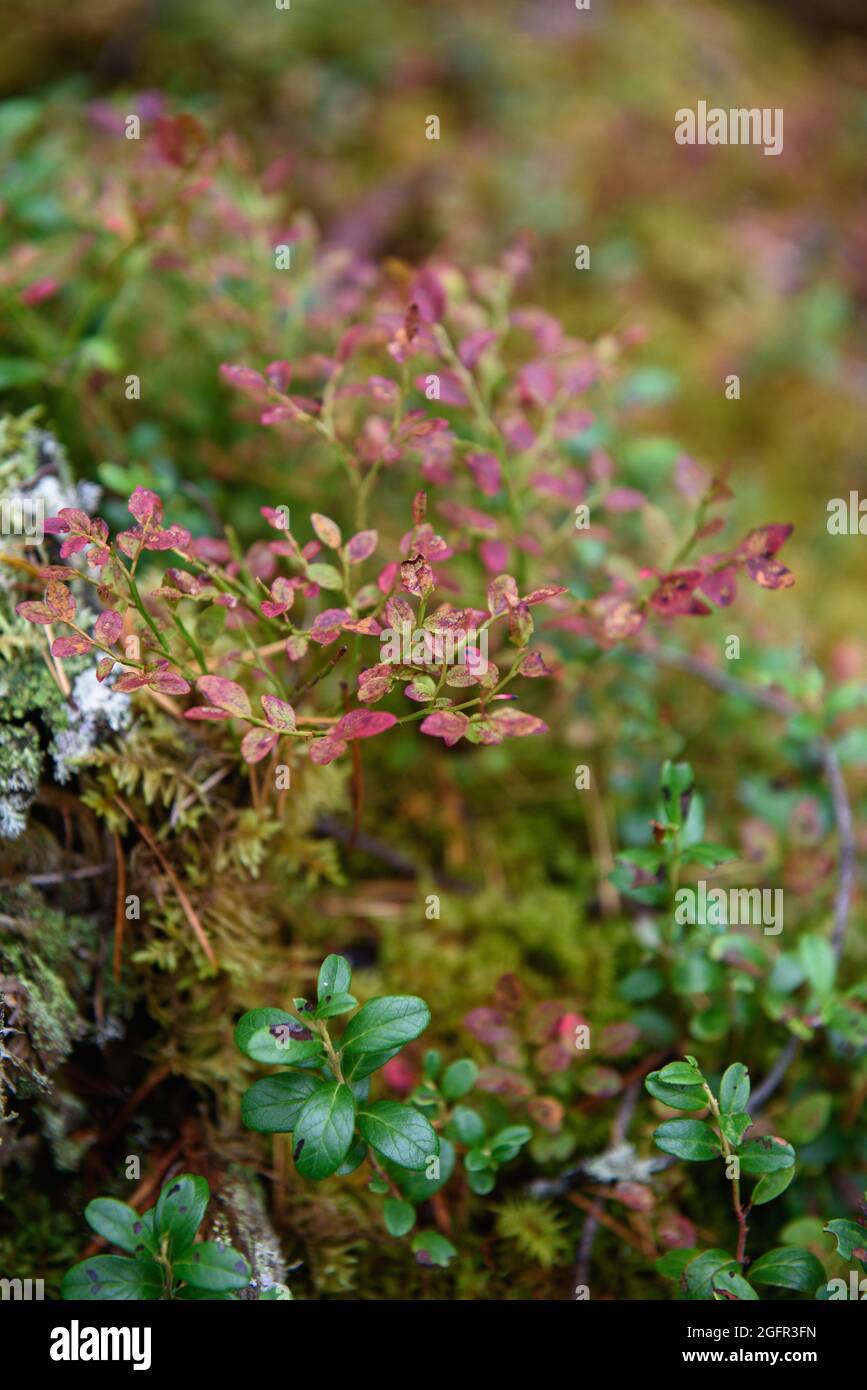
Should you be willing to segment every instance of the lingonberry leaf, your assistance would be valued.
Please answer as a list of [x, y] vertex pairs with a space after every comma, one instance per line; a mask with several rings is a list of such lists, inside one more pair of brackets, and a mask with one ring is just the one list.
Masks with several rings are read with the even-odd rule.
[[212, 1292], [226, 1292], [243, 1288], [250, 1282], [251, 1270], [247, 1260], [231, 1247], [212, 1242], [202, 1242], [192, 1246], [185, 1254], [173, 1261], [173, 1274], [194, 1288]]
[[298, 1114], [306, 1101], [324, 1082], [319, 1078], [307, 1072], [285, 1072], [266, 1077], [256, 1082], [245, 1092], [241, 1102], [241, 1121], [247, 1128], [265, 1133], [290, 1132], [294, 1129]]
[[393, 1101], [385, 1100], [358, 1107], [358, 1128], [365, 1141], [383, 1157], [403, 1168], [414, 1170], [424, 1169], [439, 1152], [439, 1139], [427, 1119], [412, 1107]]
[[346, 1157], [350, 1149], [355, 1121], [355, 1102], [349, 1086], [336, 1081], [321, 1085], [305, 1102], [296, 1118], [293, 1141], [293, 1158], [298, 1172], [304, 1177], [319, 1180], [335, 1173]]

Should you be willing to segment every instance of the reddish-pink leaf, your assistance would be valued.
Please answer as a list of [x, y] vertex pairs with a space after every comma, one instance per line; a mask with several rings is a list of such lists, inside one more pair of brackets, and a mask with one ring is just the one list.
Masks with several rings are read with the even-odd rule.
[[114, 668], [115, 662], [111, 657], [105, 656], [98, 661], [96, 669], [96, 679], [100, 682], [104, 681]]
[[209, 706], [198, 706], [185, 711], [185, 717], [192, 720], [213, 721], [226, 721], [232, 717], [227, 711]]
[[310, 760], [319, 765], [327, 765], [346, 752], [348, 745], [342, 740], [331, 735], [324, 738], [318, 739], [311, 742], [309, 748]]
[[713, 603], [720, 607], [728, 607], [733, 602], [737, 592], [736, 573], [734, 567], [711, 572], [705, 575], [698, 586], [703, 594]]
[[769, 558], [777, 553], [794, 529], [792, 524], [769, 524], [769, 525], [751, 530], [738, 547], [738, 552], [748, 556]]
[[152, 689], [165, 694], [187, 694], [191, 688], [189, 683], [179, 674], [166, 669], [162, 669], [150, 674], [147, 683]]
[[276, 744], [278, 739], [278, 733], [255, 727], [249, 729], [242, 739], [241, 746], [242, 757], [247, 764], [255, 764], [268, 755]]
[[492, 452], [475, 452], [467, 455], [466, 463], [479, 490], [487, 496], [493, 496], [500, 490], [502, 483], [501, 467], [499, 458]]
[[347, 544], [346, 550], [347, 558], [351, 564], [358, 564], [368, 558], [376, 549], [378, 542], [378, 534], [376, 530], [366, 530], [353, 535]]
[[296, 722], [294, 709], [289, 703], [272, 695], [266, 694], [260, 697], [265, 716], [269, 724], [276, 729], [294, 732], [296, 728]]
[[388, 712], [356, 709], [343, 716], [336, 727], [334, 737], [343, 740], [351, 740], [376, 736], [398, 723], [396, 716]]
[[143, 528], [149, 524], [158, 525], [162, 521], [163, 507], [160, 497], [154, 492], [141, 486], [137, 486], [129, 499], [128, 508], [130, 512]]
[[74, 634], [70, 636], [57, 637], [53, 642], [51, 648], [52, 655], [59, 657], [72, 657], [83, 654], [89, 650], [91, 643], [88, 638], [78, 634]]
[[518, 590], [516, 580], [510, 575], [504, 574], [496, 577], [489, 584], [487, 594], [489, 612], [494, 616], [504, 613], [517, 604], [519, 600]]
[[51, 611], [44, 603], [36, 601], [24, 601], [16, 605], [16, 612], [24, 619], [39, 625], [49, 625], [57, 620]]
[[752, 557], [747, 560], [746, 569], [751, 578], [761, 586], [770, 589], [788, 588], [794, 584], [794, 576], [790, 570], [779, 562], [770, 558], [758, 557]]
[[123, 622], [121, 614], [112, 610], [107, 610], [99, 615], [95, 624], [94, 633], [97, 639], [107, 645], [113, 645], [117, 640], [122, 630]]
[[113, 687], [116, 692], [128, 693], [141, 688], [146, 685], [148, 681], [148, 677], [144, 674], [137, 671], [133, 671], [124, 673], [118, 678]]
[[432, 570], [421, 554], [417, 554], [408, 560], [401, 563], [400, 568], [401, 580], [405, 589], [413, 595], [423, 597], [430, 593], [434, 586], [434, 582]]
[[228, 712], [231, 716], [242, 717], [251, 715], [251, 706], [245, 690], [238, 684], [226, 678], [214, 675], [201, 676], [197, 681], [197, 687], [206, 697], [210, 704]]
[[494, 711], [489, 720], [503, 737], [523, 737], [548, 732], [548, 726], [540, 719], [510, 706]]
[[439, 737], [443, 739], [445, 744], [450, 747], [454, 745], [464, 736], [469, 725], [469, 721], [466, 715], [459, 711], [445, 710], [439, 710], [428, 715], [421, 723], [420, 728], [421, 732], [433, 737]]

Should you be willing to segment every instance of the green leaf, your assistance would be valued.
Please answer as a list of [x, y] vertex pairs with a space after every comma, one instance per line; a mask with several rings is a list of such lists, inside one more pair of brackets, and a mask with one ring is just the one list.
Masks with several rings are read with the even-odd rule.
[[738, 1269], [737, 1263], [730, 1254], [714, 1249], [704, 1252], [688, 1262], [682, 1272], [681, 1282], [685, 1298], [689, 1300], [707, 1300], [713, 1297], [713, 1281], [725, 1269]]
[[719, 1126], [722, 1133], [730, 1145], [736, 1148], [741, 1144], [745, 1133], [752, 1123], [752, 1117], [747, 1113], [724, 1113], [720, 1115]]
[[655, 1268], [665, 1277], [676, 1281], [679, 1280], [685, 1268], [699, 1253], [698, 1248], [680, 1248], [668, 1251], [653, 1262]]
[[481, 1170], [467, 1173], [467, 1180], [470, 1187], [473, 1192], [479, 1195], [487, 1195], [493, 1190], [496, 1181], [494, 1173], [489, 1170]]
[[532, 1131], [528, 1126], [512, 1125], [502, 1129], [493, 1136], [490, 1145], [491, 1156], [499, 1163], [507, 1162], [516, 1156], [520, 1149], [532, 1139]]
[[687, 762], [677, 763], [666, 760], [661, 771], [660, 788], [662, 805], [666, 819], [672, 825], [678, 828], [682, 826], [688, 816], [694, 787], [694, 775], [691, 767]]
[[817, 995], [821, 998], [826, 996], [832, 991], [836, 972], [836, 960], [830, 944], [826, 938], [816, 935], [808, 934], [801, 937], [799, 943], [799, 957], [808, 981]]
[[389, 1165], [402, 1191], [408, 1200], [417, 1205], [428, 1199], [443, 1187], [452, 1175], [455, 1166], [456, 1156], [454, 1147], [446, 1137], [440, 1137], [439, 1146], [439, 1176], [427, 1177], [427, 1171], [413, 1171]]
[[752, 1206], [765, 1204], [780, 1195], [791, 1183], [795, 1175], [795, 1167], [793, 1165], [785, 1169], [781, 1169], [776, 1172], [767, 1174], [761, 1177], [752, 1192], [751, 1202]]
[[84, 1211], [85, 1218], [92, 1229], [110, 1243], [131, 1254], [144, 1253], [153, 1255], [158, 1253], [158, 1246], [146, 1222], [131, 1206], [112, 1198], [97, 1198], [90, 1202]]
[[653, 1097], [671, 1108], [692, 1111], [707, 1107], [707, 1097], [701, 1085], [686, 1086], [668, 1084], [660, 1080], [660, 1072], [656, 1071], [648, 1074], [645, 1080], [645, 1087]]
[[425, 1169], [429, 1159], [439, 1154], [439, 1139], [426, 1118], [410, 1107], [393, 1101], [383, 1100], [360, 1109], [358, 1113], [358, 1125], [361, 1135], [379, 1154], [402, 1167], [413, 1170]]
[[184, 1174], [163, 1185], [154, 1213], [154, 1230], [157, 1241], [161, 1242], [163, 1236], [169, 1235], [168, 1255], [173, 1260], [190, 1246], [205, 1214], [209, 1199], [209, 1187], [205, 1179], [194, 1175]]
[[744, 1278], [737, 1264], [733, 1264], [718, 1271], [711, 1278], [711, 1288], [714, 1295], [719, 1295], [720, 1300], [729, 1297], [742, 1301], [758, 1301], [758, 1295], [748, 1282]]
[[675, 1061], [665, 1066], [657, 1074], [662, 1082], [680, 1086], [700, 1085], [702, 1078], [700, 1071], [689, 1063], [684, 1061]]
[[475, 1084], [478, 1071], [476, 1064], [470, 1059], [465, 1058], [456, 1061], [448, 1066], [442, 1076], [441, 1087], [443, 1096], [450, 1102], [459, 1099], [469, 1092]]
[[203, 1242], [193, 1246], [179, 1259], [173, 1261], [173, 1274], [195, 1288], [211, 1292], [227, 1292], [245, 1287], [250, 1282], [251, 1272], [248, 1262], [234, 1249], [220, 1245], [215, 1242]]
[[357, 1006], [358, 1001], [351, 993], [336, 993], [329, 998], [327, 995], [314, 1011], [314, 1018], [325, 1020], [349, 1012]]
[[741, 1172], [747, 1174], [760, 1174], [771, 1173], [794, 1166], [795, 1161], [795, 1152], [792, 1146], [784, 1140], [775, 1136], [763, 1136], [746, 1141], [738, 1152]]
[[618, 984], [617, 991], [620, 997], [629, 1002], [643, 1002], [655, 996], [664, 986], [664, 978], [659, 971], [651, 967], [640, 967], [627, 974]]
[[68, 1301], [100, 1301], [159, 1300], [163, 1291], [163, 1275], [161, 1266], [153, 1260], [110, 1255], [97, 1256], [77, 1264], [65, 1274], [61, 1283], [61, 1298]]
[[294, 1129], [300, 1110], [311, 1095], [325, 1083], [316, 1076], [295, 1072], [285, 1072], [266, 1077], [256, 1082], [245, 1092], [241, 1102], [241, 1121], [246, 1128], [264, 1133], [288, 1133]]
[[430, 1011], [423, 1000], [414, 996], [385, 996], [367, 1002], [350, 1021], [340, 1042], [344, 1074], [347, 1080], [358, 1079], [383, 1065], [406, 1043], [419, 1036], [430, 1022]]
[[825, 1129], [830, 1119], [832, 1107], [832, 1096], [825, 1092], [818, 1092], [805, 1097], [794, 1106], [788, 1118], [786, 1126], [789, 1130], [792, 1138], [797, 1143], [806, 1144], [818, 1137]]
[[290, 1036], [289, 1030], [298, 1030], [298, 1021], [285, 1011], [274, 1008], [264, 1008], [250, 1011], [244, 1014], [237, 1024], [234, 1033], [235, 1042], [239, 1049], [254, 1060], [268, 1065], [296, 1064], [321, 1055], [324, 1060], [324, 1050], [319, 1038], [301, 1039]]
[[412, 1242], [412, 1249], [421, 1264], [446, 1267], [457, 1254], [457, 1249], [444, 1237], [434, 1230], [416, 1234]]
[[699, 842], [688, 847], [683, 856], [687, 862], [697, 862], [708, 868], [715, 868], [724, 863], [735, 860], [740, 857], [737, 852], [724, 846], [708, 842]]
[[704, 1161], [717, 1157], [721, 1151], [718, 1137], [706, 1123], [691, 1119], [679, 1119], [665, 1122], [654, 1131], [653, 1137], [658, 1147], [665, 1152], [690, 1161]]
[[[837, 1253], [846, 1260], [858, 1259], [867, 1269], [867, 1228], [849, 1219], [836, 1219], [827, 1223], [824, 1229], [835, 1237], [837, 1244]], [[863, 1252], [856, 1255], [856, 1251]]]
[[357, 1140], [351, 1145], [350, 1149], [341, 1165], [335, 1171], [335, 1176], [346, 1176], [357, 1170], [368, 1155], [368, 1146], [361, 1140]]
[[296, 1119], [294, 1135], [293, 1156], [297, 1170], [302, 1176], [318, 1181], [333, 1174], [345, 1160], [351, 1146], [355, 1119], [355, 1102], [349, 1086], [336, 1082], [323, 1084], [306, 1101]]
[[741, 1063], [733, 1063], [725, 1071], [721, 1080], [719, 1094], [720, 1106], [723, 1112], [746, 1112], [751, 1089], [749, 1076], [747, 1067]]
[[442, 1060], [440, 1052], [434, 1049], [430, 1049], [425, 1053], [423, 1061], [423, 1071], [424, 1075], [427, 1079], [432, 1081], [436, 1079], [439, 1074], [442, 1064]]
[[497, 1167], [488, 1150], [477, 1147], [470, 1150], [465, 1157], [464, 1162], [464, 1166], [468, 1172], [477, 1172], [491, 1169]]
[[342, 589], [344, 581], [339, 571], [331, 564], [319, 562], [308, 565], [306, 573], [308, 579], [325, 590], [338, 591]]
[[413, 1227], [416, 1221], [416, 1209], [409, 1203], [392, 1198], [384, 1203], [383, 1214], [386, 1228], [392, 1236], [401, 1237], [407, 1234]]
[[774, 1249], [762, 1255], [749, 1266], [750, 1281], [812, 1293], [825, 1279], [825, 1271], [817, 1257], [810, 1250], [788, 1246]]
[[486, 1132], [485, 1124], [480, 1115], [470, 1107], [462, 1106], [457, 1106], [453, 1111], [449, 1122], [446, 1128], [450, 1136], [468, 1147], [473, 1147], [478, 1144], [484, 1139]]
[[344, 957], [334, 954], [329, 954], [323, 961], [319, 971], [317, 989], [317, 998], [320, 1003], [329, 995], [348, 993], [351, 981], [351, 969], [349, 963]]
[[20, 357], [0, 359], [0, 391], [11, 389], [31, 386], [42, 380], [47, 374], [47, 367], [37, 360]]

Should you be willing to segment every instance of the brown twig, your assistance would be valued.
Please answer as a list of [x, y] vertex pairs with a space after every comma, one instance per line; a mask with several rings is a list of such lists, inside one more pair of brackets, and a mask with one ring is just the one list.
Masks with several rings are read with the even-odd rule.
[[113, 960], [113, 973], [115, 982], [119, 984], [121, 975], [125, 917], [126, 877], [126, 865], [119, 833], [114, 830], [113, 835], [115, 851], [116, 867], [115, 930]]
[[199, 918], [186, 892], [177, 875], [147, 827], [137, 821], [131, 810], [121, 798], [115, 794], [113, 799], [150, 848], [173, 887], [179, 902], [210, 964], [216, 969], [218, 968], [216, 957]]

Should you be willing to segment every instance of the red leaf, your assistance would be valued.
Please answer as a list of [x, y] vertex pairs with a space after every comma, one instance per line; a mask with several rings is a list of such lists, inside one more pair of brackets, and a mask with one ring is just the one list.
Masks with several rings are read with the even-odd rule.
[[376, 549], [378, 542], [378, 533], [374, 530], [367, 530], [355, 534], [347, 543], [346, 552], [349, 563], [354, 564], [360, 563], [369, 557]]
[[214, 675], [200, 677], [197, 681], [197, 687], [206, 697], [210, 704], [235, 716], [245, 717], [251, 715], [251, 708], [248, 696], [242, 687], [229, 679]]
[[279, 739], [277, 733], [255, 727], [248, 730], [241, 742], [241, 753], [245, 763], [254, 764], [260, 761], [269, 754]]
[[121, 614], [111, 609], [100, 614], [95, 624], [94, 631], [96, 638], [107, 645], [111, 646], [116, 642], [122, 630], [123, 622]]
[[44, 603], [36, 601], [25, 601], [16, 605], [16, 612], [24, 619], [39, 625], [49, 625], [56, 620], [54, 615]]
[[343, 716], [336, 726], [334, 737], [341, 740], [351, 740], [376, 736], [394, 725], [398, 722], [396, 716], [388, 712], [356, 709]]
[[89, 639], [78, 634], [74, 634], [70, 636], [57, 637], [52, 644], [51, 649], [52, 655], [59, 657], [73, 657], [87, 652], [91, 645]]
[[309, 748], [310, 760], [317, 764], [324, 765], [328, 764], [347, 751], [348, 744], [330, 734], [329, 736], [312, 741]]
[[198, 706], [185, 711], [185, 717], [192, 720], [225, 721], [231, 718], [230, 714], [224, 710], [209, 706]]
[[445, 710], [439, 710], [427, 716], [421, 723], [420, 728], [421, 732], [434, 737], [442, 737], [447, 747], [454, 746], [466, 732], [469, 725], [469, 721], [466, 715], [459, 711]]
[[761, 557], [754, 557], [747, 560], [746, 566], [747, 572], [761, 587], [771, 589], [788, 588], [794, 584], [794, 576], [791, 571], [779, 562], [772, 559]]
[[311, 523], [317, 536], [322, 543], [333, 550], [339, 548], [342, 542], [342, 534], [340, 528], [333, 520], [319, 513], [312, 513], [311, 518]]

